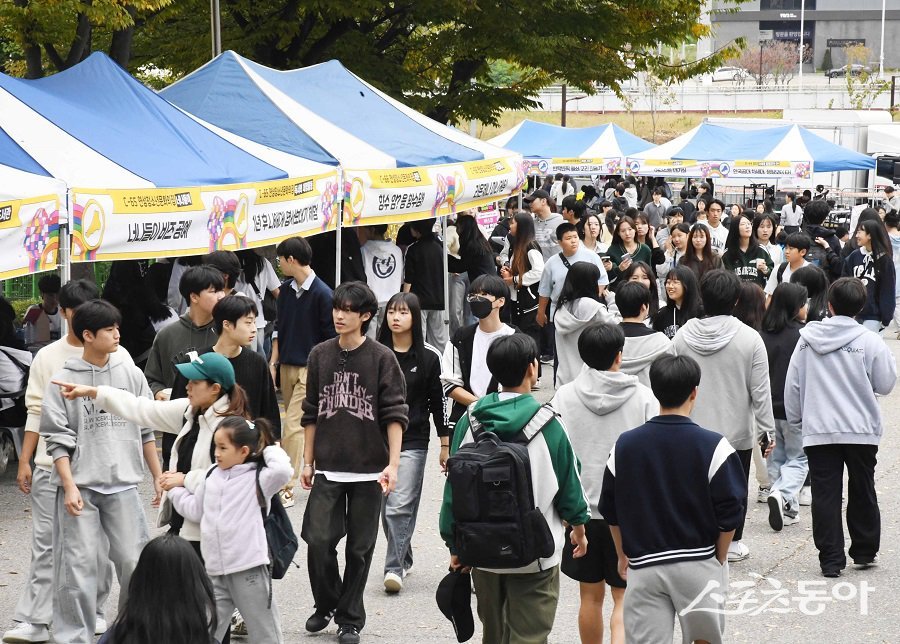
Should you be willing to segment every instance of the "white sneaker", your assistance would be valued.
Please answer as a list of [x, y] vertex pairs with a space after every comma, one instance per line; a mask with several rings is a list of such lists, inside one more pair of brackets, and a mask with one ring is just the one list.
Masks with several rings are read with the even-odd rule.
[[48, 629], [46, 625], [35, 625], [25, 622], [19, 622], [14, 628], [5, 632], [2, 640], [3, 642], [26, 643], [48, 642], [50, 638]]
[[402, 578], [394, 572], [389, 572], [385, 574], [383, 583], [385, 591], [389, 593], [398, 593], [402, 589], [403, 583]]
[[103, 617], [97, 616], [95, 624], [95, 635], [98, 636], [104, 634], [108, 630], [108, 626], [107, 622]]
[[231, 618], [231, 626], [230, 635], [237, 637], [246, 637], [248, 633], [247, 627], [244, 619], [239, 611], [235, 609]]
[[783, 526], [793, 525], [800, 522], [799, 513], [793, 516], [788, 515], [783, 513]]
[[811, 506], [811, 486], [802, 486], [799, 496], [799, 505], [804, 506]]
[[284, 508], [289, 508], [295, 506], [295, 501], [293, 492], [288, 490], [282, 489], [278, 494]]
[[730, 544], [727, 556], [728, 563], [732, 563], [742, 561], [748, 558], [750, 554], [749, 548], [741, 541], [734, 541]]
[[758, 488], [757, 503], [767, 503], [767, 500], [771, 492], [771, 487], [766, 487], [761, 486]]

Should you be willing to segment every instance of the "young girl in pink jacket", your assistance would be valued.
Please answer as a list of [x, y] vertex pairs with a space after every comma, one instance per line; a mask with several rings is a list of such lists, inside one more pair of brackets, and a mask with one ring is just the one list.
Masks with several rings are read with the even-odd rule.
[[215, 593], [218, 627], [214, 636], [219, 642], [225, 636], [234, 607], [240, 611], [247, 623], [249, 641], [283, 643], [280, 618], [271, 590], [268, 549], [257, 493], [257, 466], [263, 462], [258, 478], [263, 497], [268, 501], [290, 478], [293, 470], [288, 453], [272, 443], [269, 423], [262, 418], [252, 422], [237, 416], [230, 416], [221, 421], [214, 434], [216, 465], [193, 493], [182, 487], [171, 489], [170, 497], [177, 511], [186, 518], [200, 524], [201, 550]]

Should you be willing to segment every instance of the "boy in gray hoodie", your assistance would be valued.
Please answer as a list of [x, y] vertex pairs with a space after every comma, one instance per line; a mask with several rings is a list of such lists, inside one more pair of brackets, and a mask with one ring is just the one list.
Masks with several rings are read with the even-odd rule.
[[57, 486], [53, 548], [54, 554], [54, 576], [53, 619], [54, 641], [60, 644], [86, 644], [93, 641], [96, 615], [97, 584], [100, 574], [97, 557], [84, 555], [100, 541], [101, 531], [106, 534], [110, 545], [109, 555], [117, 570], [120, 584], [119, 611], [127, 600], [129, 582], [143, 546], [150, 537], [137, 486], [142, 481], [144, 461], [152, 473], [156, 494], [154, 504], [158, 503], [161, 490], [158, 479], [161, 473], [152, 429], [138, 426], [95, 406], [93, 400], [76, 398], [72, 391], [76, 384], [111, 385], [150, 398], [150, 390], [141, 372], [134, 365], [110, 360], [110, 355], [118, 349], [120, 315], [113, 305], [101, 300], [92, 300], [77, 308], [72, 320], [73, 330], [84, 345], [83, 358], [70, 358], [46, 390], [40, 428], [54, 467], [51, 482]]
[[[673, 342], [677, 355], [693, 357], [705, 373], [716, 374], [716, 378], [706, 378], [701, 382], [691, 419], [699, 425], [723, 435], [737, 453], [748, 478], [754, 444], [767, 432], [773, 437], [775, 429], [766, 349], [760, 334], [731, 315], [740, 293], [740, 279], [730, 271], [719, 269], [705, 273], [699, 285], [706, 317], [689, 320], [676, 334]], [[749, 557], [749, 548], [741, 541], [746, 511], [746, 500], [743, 516], [729, 548], [728, 559], [731, 563]], [[766, 455], [771, 452], [775, 441], [770, 441]]]
[[615, 302], [622, 317], [621, 327], [625, 336], [621, 371], [627, 374], [637, 376], [641, 384], [650, 388], [649, 371], [654, 360], [663, 355], [676, 355], [674, 345], [664, 333], [658, 332], [644, 324], [649, 314], [650, 298], [656, 296], [655, 287], [652, 291], [639, 282], [626, 282], [620, 286], [616, 294]]
[[[650, 388], [640, 383], [637, 377], [621, 371], [626, 336], [619, 325], [596, 322], [585, 327], [577, 341], [579, 354], [587, 368], [581, 371], [573, 381], [559, 388], [551, 404], [557, 410], [568, 431], [570, 442], [581, 464], [581, 481], [591, 508], [597, 508], [600, 502], [604, 474], [611, 450], [620, 434], [644, 424], [659, 413], [659, 405]], [[561, 568], [563, 573], [579, 582], [581, 601], [578, 623], [582, 641], [603, 641], [603, 606], [606, 584], [610, 586], [614, 604], [610, 624], [612, 641], [624, 641], [623, 618], [625, 582], [617, 573], [618, 557], [609, 528], [602, 516], [593, 516], [586, 527], [589, 549], [585, 557], [573, 558], [573, 546], [566, 535]]]
[[878, 335], [859, 324], [854, 318], [867, 302], [866, 288], [858, 278], [840, 278], [832, 284], [828, 293], [828, 307], [833, 317], [807, 324], [802, 330], [787, 371], [785, 389], [785, 410], [788, 423], [802, 427], [803, 446], [808, 458], [812, 492], [812, 518], [814, 542], [818, 550], [821, 569], [824, 577], [838, 577], [846, 564], [841, 513], [844, 465], [848, 473], [847, 526], [852, 541], [848, 552], [857, 567], [867, 568], [875, 564], [880, 544], [880, 515], [874, 483], [876, 458], [883, 427], [880, 410], [875, 394], [888, 395], [895, 386], [897, 375], [893, 354]]

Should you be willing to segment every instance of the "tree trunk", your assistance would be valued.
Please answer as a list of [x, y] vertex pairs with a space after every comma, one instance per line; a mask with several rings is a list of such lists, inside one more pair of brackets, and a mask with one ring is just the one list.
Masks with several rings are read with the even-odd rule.
[[127, 10], [132, 19], [132, 24], [127, 28], [113, 32], [109, 52], [110, 57], [123, 68], [127, 70], [130, 60], [134, 30], [134, 22], [136, 14], [135, 8], [131, 5], [127, 5]]

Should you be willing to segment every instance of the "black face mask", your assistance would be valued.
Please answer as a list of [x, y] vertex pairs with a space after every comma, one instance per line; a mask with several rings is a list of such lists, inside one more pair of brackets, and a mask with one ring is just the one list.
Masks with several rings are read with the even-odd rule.
[[488, 317], [493, 309], [493, 302], [485, 298], [477, 296], [469, 301], [469, 304], [471, 312], [476, 318], [481, 319]]

